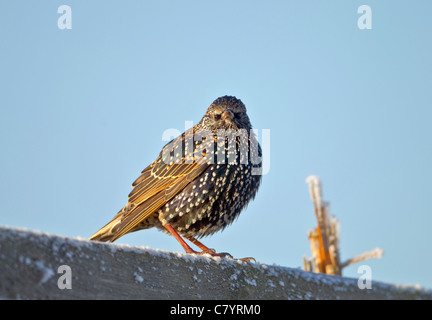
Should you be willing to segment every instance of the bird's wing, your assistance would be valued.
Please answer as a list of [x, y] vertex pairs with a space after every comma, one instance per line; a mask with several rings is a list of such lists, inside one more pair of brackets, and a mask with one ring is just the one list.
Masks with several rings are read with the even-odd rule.
[[[123, 209], [105, 226], [89, 239], [105, 241], [109, 240], [112, 242], [129, 232], [165, 204], [188, 184], [204, 172], [209, 167], [208, 158], [204, 157], [200, 157], [190, 163], [186, 159], [185, 153], [183, 150], [180, 163], [170, 163], [164, 160], [164, 152], [168, 150], [171, 146], [167, 144], [154, 162], [144, 169], [141, 174], [132, 185], [134, 187], [129, 196], [129, 200], [127, 206]], [[184, 140], [184, 134], [176, 139]]]

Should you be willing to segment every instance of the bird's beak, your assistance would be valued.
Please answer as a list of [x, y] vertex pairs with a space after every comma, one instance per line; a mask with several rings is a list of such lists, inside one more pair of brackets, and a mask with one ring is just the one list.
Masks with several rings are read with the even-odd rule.
[[228, 110], [227, 110], [223, 112], [221, 116], [222, 120], [227, 120], [232, 121], [234, 118], [234, 113], [232, 111]]

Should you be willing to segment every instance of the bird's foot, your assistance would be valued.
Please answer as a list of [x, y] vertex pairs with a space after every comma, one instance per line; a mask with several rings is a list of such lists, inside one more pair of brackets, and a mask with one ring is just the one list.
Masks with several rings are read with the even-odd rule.
[[228, 253], [224, 252], [218, 253], [213, 249], [207, 249], [200, 252], [195, 252], [200, 255], [208, 254], [212, 256], [226, 258], [234, 259], [233, 256]]
[[228, 258], [233, 260], [242, 261], [248, 263], [252, 261], [256, 262], [256, 259], [252, 257], [248, 257], [244, 258], [236, 259], [230, 254], [226, 252], [217, 253], [214, 249], [209, 249], [199, 252], [193, 252], [199, 255], [209, 254], [209, 255], [217, 257]]
[[254, 263], [256, 263], [256, 259], [252, 257], [247, 257], [245, 258], [236, 259], [236, 260], [246, 262], [248, 263], [252, 261], [253, 259]]
[[239, 259], [235, 259], [231, 254], [224, 252], [218, 253], [213, 249], [207, 247], [193, 237], [191, 236], [185, 236], [187, 239], [199, 247], [203, 251], [199, 252], [192, 249], [182, 238], [178, 233], [171, 225], [167, 223], [164, 226], [177, 240], [182, 246], [185, 250], [186, 253], [190, 254], [203, 255], [208, 254], [211, 256], [227, 258], [239, 261], [248, 262], [252, 261], [256, 262], [255, 258], [249, 257]]

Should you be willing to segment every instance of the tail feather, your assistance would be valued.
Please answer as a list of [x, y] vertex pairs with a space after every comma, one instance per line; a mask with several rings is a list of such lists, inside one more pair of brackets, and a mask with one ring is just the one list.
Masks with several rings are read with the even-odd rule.
[[125, 234], [137, 230], [136, 228], [140, 223], [144, 221], [152, 214], [160, 208], [166, 201], [164, 192], [160, 192], [149, 199], [138, 205], [129, 202], [123, 209], [119, 211], [115, 217], [111, 221], [90, 237], [91, 240], [106, 242], [108, 241], [113, 242]]
[[104, 242], [111, 241], [114, 236], [116, 232], [116, 226], [122, 221], [119, 219], [113, 219], [113, 220], [103, 227], [89, 238], [89, 240], [92, 240]]
[[89, 240], [101, 241], [102, 242], [113, 241], [112, 239], [118, 230], [121, 222], [125, 213], [133, 207], [132, 205], [128, 204], [123, 208], [115, 215], [113, 219], [104, 226], [89, 238]]

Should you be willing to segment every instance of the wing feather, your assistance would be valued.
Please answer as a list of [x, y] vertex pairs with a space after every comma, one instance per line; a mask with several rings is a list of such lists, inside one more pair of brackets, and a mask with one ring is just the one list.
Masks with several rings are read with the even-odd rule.
[[114, 219], [91, 237], [93, 239], [112, 242], [129, 232], [164, 205], [192, 181], [206, 170], [209, 166], [206, 158], [200, 158], [192, 163], [184, 163], [185, 155], [183, 154], [181, 163], [166, 163], [162, 161], [162, 151], [155, 161], [142, 171], [141, 175], [136, 179], [132, 185], [134, 187], [129, 196], [128, 205], [117, 214]]

